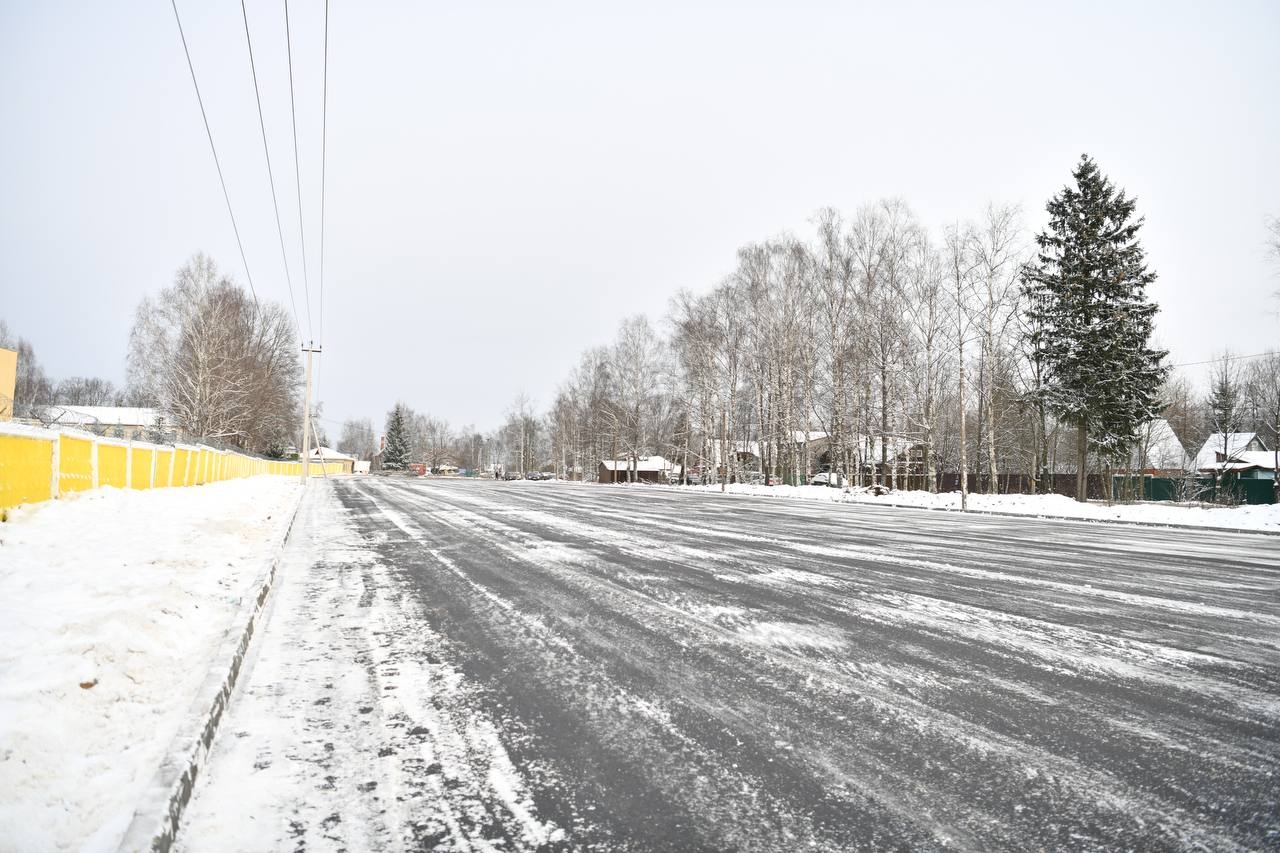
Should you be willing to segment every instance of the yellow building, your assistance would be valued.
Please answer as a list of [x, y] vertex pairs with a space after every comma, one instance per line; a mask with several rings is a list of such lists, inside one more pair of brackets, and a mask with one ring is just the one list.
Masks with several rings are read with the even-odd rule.
[[13, 418], [13, 399], [16, 387], [17, 352], [0, 347], [0, 421], [6, 421]]

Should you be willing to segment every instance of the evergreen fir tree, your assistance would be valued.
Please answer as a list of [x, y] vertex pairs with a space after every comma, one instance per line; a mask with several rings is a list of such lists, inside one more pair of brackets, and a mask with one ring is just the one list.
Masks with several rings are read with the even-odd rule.
[[1086, 500], [1086, 459], [1090, 449], [1105, 458], [1118, 459], [1128, 455], [1141, 426], [1157, 416], [1161, 408], [1158, 394], [1168, 369], [1162, 364], [1167, 352], [1150, 348], [1156, 305], [1148, 301], [1145, 291], [1157, 275], [1147, 269], [1137, 235], [1144, 219], [1133, 217], [1136, 202], [1117, 190], [1086, 154], [1074, 171], [1075, 187], [1067, 186], [1048, 202], [1049, 227], [1037, 237], [1038, 263], [1027, 266], [1025, 281], [1033, 354], [1045, 368], [1043, 402], [1056, 417], [1077, 427], [1078, 474], [1077, 500]]
[[[1223, 433], [1225, 437], [1240, 430], [1242, 421], [1240, 408], [1238, 383], [1230, 359], [1227, 354], [1214, 368], [1207, 404], [1209, 419], [1215, 433]], [[1224, 454], [1229, 451], [1224, 442]]]
[[386, 424], [386, 438], [382, 458], [382, 467], [387, 470], [404, 470], [407, 466], [409, 450], [407, 428], [403, 406], [398, 402], [388, 416]]
[[[1214, 367], [1209, 394], [1206, 402], [1209, 423], [1213, 432], [1221, 435], [1220, 444], [1217, 449], [1221, 454], [1224, 462], [1230, 458], [1232, 434], [1240, 431], [1242, 427], [1242, 414], [1239, 396], [1239, 383], [1229, 354], [1225, 354]], [[1224, 470], [1221, 466], [1214, 471], [1215, 483], [1218, 487], [1216, 493], [1222, 497], [1221, 484]]]

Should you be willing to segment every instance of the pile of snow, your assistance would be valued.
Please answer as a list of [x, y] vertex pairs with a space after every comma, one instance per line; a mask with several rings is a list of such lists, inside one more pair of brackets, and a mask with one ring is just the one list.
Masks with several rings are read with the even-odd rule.
[[299, 486], [292, 478], [259, 477], [198, 487], [132, 491], [107, 488], [16, 510], [0, 528], [0, 792], [0, 850], [115, 850], [139, 800], [208, 673], [214, 652], [236, 616], [242, 595], [255, 589], [298, 496]]
[[[1233, 507], [1194, 506], [1160, 503], [1117, 504], [1109, 506], [1101, 502], [1080, 503], [1063, 495], [991, 495], [971, 493], [968, 498], [968, 510], [1052, 517], [1241, 529], [1280, 532], [1280, 505], [1252, 505]], [[923, 491], [894, 491], [879, 495], [866, 488], [834, 488], [822, 486], [770, 486], [732, 483], [727, 488], [728, 493], [831, 502], [905, 506], [929, 509], [960, 510], [961, 497], [959, 492], [933, 494]], [[718, 484], [683, 488], [716, 492], [722, 489]]]

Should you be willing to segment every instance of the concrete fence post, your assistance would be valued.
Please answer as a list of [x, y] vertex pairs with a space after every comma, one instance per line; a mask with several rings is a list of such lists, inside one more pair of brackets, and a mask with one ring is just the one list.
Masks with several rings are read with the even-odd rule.
[[151, 449], [151, 456], [150, 477], [149, 488], [154, 488], [156, 484], [157, 451], [157, 448], [153, 446]]

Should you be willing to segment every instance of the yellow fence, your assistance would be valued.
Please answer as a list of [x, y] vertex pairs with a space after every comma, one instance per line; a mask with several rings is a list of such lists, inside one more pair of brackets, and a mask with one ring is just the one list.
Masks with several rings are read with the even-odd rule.
[[[302, 463], [264, 460], [233, 452], [193, 446], [170, 447], [33, 428], [6, 427], [0, 434], [0, 509], [47, 500], [66, 494], [105, 486], [138, 489], [193, 485], [264, 474], [300, 476]], [[342, 473], [340, 463], [312, 463], [309, 470], [314, 475]]]

